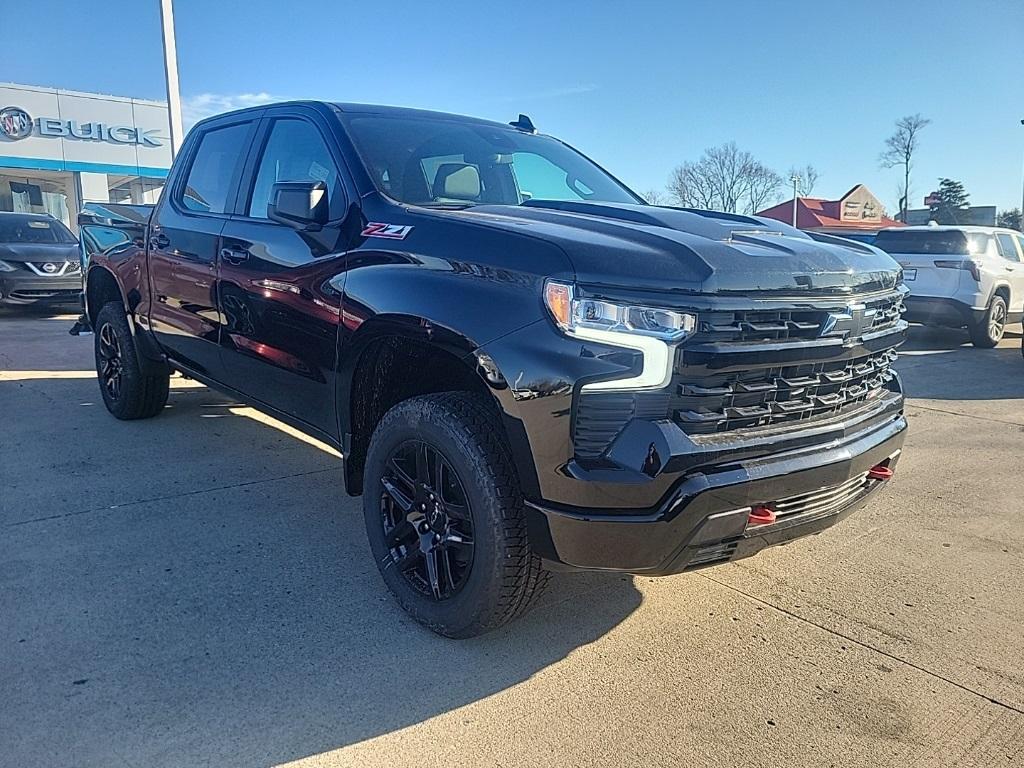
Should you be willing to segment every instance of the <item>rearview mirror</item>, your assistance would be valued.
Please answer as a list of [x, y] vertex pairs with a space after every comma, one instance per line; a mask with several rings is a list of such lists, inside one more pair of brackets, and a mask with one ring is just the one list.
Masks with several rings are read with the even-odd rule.
[[313, 231], [320, 230], [329, 218], [328, 191], [323, 181], [302, 181], [300, 182], [278, 182], [273, 185], [267, 211], [268, 219], [300, 230]]

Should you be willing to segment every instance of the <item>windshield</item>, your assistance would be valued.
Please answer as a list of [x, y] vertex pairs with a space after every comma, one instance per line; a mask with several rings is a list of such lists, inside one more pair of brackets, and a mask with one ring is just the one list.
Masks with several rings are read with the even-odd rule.
[[58, 243], [74, 243], [75, 239], [68, 229], [57, 220], [51, 220], [16, 217], [0, 217], [0, 243], [10, 244], [19, 243], [47, 244]]
[[875, 246], [889, 253], [950, 255], [981, 254], [987, 250], [991, 236], [984, 233], [966, 233], [956, 230], [923, 231], [919, 230], [901, 231], [881, 231], [874, 242]]
[[378, 189], [390, 198], [408, 204], [462, 207], [477, 204], [518, 204], [531, 199], [616, 202], [638, 204], [640, 200], [599, 167], [569, 147], [552, 138], [480, 123], [415, 117], [359, 116], [347, 121], [356, 149]]

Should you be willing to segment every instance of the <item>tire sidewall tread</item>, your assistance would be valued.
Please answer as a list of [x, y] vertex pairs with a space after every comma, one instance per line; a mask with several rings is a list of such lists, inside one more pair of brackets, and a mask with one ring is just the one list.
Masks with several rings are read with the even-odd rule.
[[[523, 613], [543, 590], [549, 576], [529, 546], [521, 492], [508, 449], [499, 438], [500, 426], [482, 396], [459, 391], [414, 397], [395, 405], [381, 420], [372, 437], [366, 459], [363, 504], [371, 550], [385, 582], [401, 606], [416, 620], [439, 634], [455, 638], [471, 637], [497, 628]], [[443, 601], [434, 601], [417, 591], [400, 572], [390, 566], [390, 556], [385, 545], [380, 510], [380, 477], [387, 459], [399, 444], [409, 439], [423, 440], [439, 450], [453, 466], [467, 493], [474, 525], [474, 558], [468, 580], [457, 594]]]

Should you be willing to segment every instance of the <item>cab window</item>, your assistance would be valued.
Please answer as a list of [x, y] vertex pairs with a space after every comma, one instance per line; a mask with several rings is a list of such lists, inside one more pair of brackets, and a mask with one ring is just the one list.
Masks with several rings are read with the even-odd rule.
[[211, 130], [202, 135], [199, 146], [193, 157], [187, 178], [178, 198], [179, 204], [190, 211], [219, 214], [228, 212], [228, 199], [241, 155], [246, 146], [246, 139], [251, 123], [239, 123]]
[[309, 122], [294, 118], [282, 118], [273, 122], [258, 168], [248, 209], [248, 216], [255, 218], [266, 219], [273, 186], [277, 182], [323, 181], [329, 192], [332, 210], [337, 210], [334, 204], [337, 199], [339, 187], [339, 174], [335, 163], [325, 142], [317, 128]]

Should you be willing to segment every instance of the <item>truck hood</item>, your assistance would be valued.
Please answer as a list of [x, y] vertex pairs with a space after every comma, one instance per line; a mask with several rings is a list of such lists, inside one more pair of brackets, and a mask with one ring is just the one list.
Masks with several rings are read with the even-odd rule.
[[822, 234], [811, 235], [771, 219], [688, 209], [623, 204], [532, 200], [518, 206], [482, 205], [452, 213], [456, 216], [556, 243], [567, 254], [582, 284], [656, 292], [812, 295], [865, 293], [895, 288], [901, 267], [885, 253], [872, 246]]

